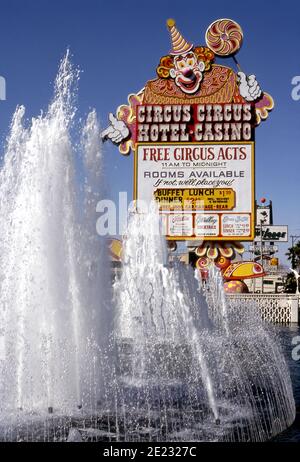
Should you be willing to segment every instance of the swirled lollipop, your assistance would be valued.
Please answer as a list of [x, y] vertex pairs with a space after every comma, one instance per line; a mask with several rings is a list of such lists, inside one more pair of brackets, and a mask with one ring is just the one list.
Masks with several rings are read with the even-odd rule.
[[241, 28], [238, 23], [230, 19], [220, 19], [213, 22], [208, 28], [206, 32], [205, 37], [207, 45], [216, 55], [224, 57], [232, 55], [236, 53], [240, 48], [242, 44], [243, 38], [243, 33]]

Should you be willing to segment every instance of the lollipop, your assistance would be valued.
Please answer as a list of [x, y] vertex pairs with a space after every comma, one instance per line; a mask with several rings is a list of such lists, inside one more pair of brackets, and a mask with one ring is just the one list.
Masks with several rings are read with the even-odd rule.
[[200, 272], [202, 279], [207, 279], [208, 277], [208, 271], [210, 264], [211, 266], [211, 261], [210, 259], [206, 257], [201, 257], [203, 258], [198, 258], [198, 260], [196, 262], [196, 267]]
[[225, 270], [231, 263], [230, 259], [227, 258], [223, 256], [219, 256], [215, 261], [215, 266], [220, 269], [223, 270]]
[[234, 21], [230, 19], [220, 19], [213, 22], [207, 29], [205, 37], [207, 45], [215, 54], [222, 57], [226, 57], [235, 54], [240, 48], [242, 44], [243, 38], [243, 33], [241, 27]]
[[203, 258], [199, 258], [196, 262], [196, 267], [200, 270], [202, 270], [208, 268], [210, 266], [211, 262], [207, 257], [201, 257]]
[[201, 277], [204, 281], [205, 280], [208, 278], [209, 271], [209, 267], [211, 264], [211, 260], [206, 257], [201, 257], [203, 258], [199, 258], [196, 262], [196, 268], [200, 271]]

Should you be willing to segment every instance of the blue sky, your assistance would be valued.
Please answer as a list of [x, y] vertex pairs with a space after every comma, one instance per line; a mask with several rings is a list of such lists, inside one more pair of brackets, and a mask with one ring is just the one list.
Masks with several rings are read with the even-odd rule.
[[[299, 24], [300, 4], [297, 0], [259, 1], [216, 0], [209, 2], [173, 0], [123, 1], [80, 0], [0, 0], [0, 75], [5, 77], [7, 84], [7, 102], [0, 101], [0, 138], [3, 143], [11, 117], [17, 104], [25, 104], [28, 118], [46, 108], [52, 94], [53, 82], [59, 61], [69, 46], [73, 56], [73, 60], [82, 70], [78, 104], [80, 117], [86, 115], [90, 108], [96, 108], [101, 122], [105, 127], [108, 113], [127, 101], [127, 95], [142, 88], [147, 80], [155, 77], [155, 69], [160, 57], [170, 50], [169, 36], [165, 24], [167, 17], [174, 17], [180, 30], [187, 39], [198, 45], [205, 45], [204, 36], [207, 26], [216, 18], [229, 17], [240, 23], [244, 32], [244, 44], [237, 57], [244, 71], [249, 74], [255, 73], [262, 88], [274, 97], [276, 106], [268, 120], [256, 130], [256, 176], [257, 198], [264, 196], [273, 200], [275, 223], [288, 224], [290, 233], [300, 234], [300, 192], [299, 183], [300, 161], [300, 101], [296, 102], [291, 97], [293, 75], [300, 75], [300, 29]], [[105, 144], [105, 165], [111, 197], [116, 198], [120, 190], [132, 194], [132, 156], [123, 158], [114, 146]]]

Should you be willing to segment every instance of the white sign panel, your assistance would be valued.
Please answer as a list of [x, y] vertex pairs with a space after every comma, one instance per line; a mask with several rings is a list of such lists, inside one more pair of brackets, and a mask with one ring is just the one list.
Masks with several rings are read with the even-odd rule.
[[212, 237], [217, 237], [219, 234], [219, 223], [220, 223], [218, 214], [195, 214], [195, 235], [199, 237], [209, 236]]
[[[284, 225], [263, 225], [262, 228], [262, 241], [279, 242], [288, 242], [288, 226]], [[261, 232], [260, 227], [257, 226], [255, 230], [255, 241], [258, 242], [261, 240], [260, 235]]]
[[168, 235], [171, 236], [191, 236], [193, 233], [193, 218], [191, 214], [170, 214], [167, 221], [169, 226], [168, 231]]
[[222, 217], [222, 222], [221, 231], [223, 236], [249, 236], [251, 229], [251, 225], [250, 218], [249, 214], [243, 214], [231, 215], [223, 214]]
[[268, 245], [264, 244], [262, 247], [259, 245], [250, 245], [249, 247], [249, 251], [254, 252], [261, 252], [262, 249], [263, 253], [274, 253], [278, 252], [278, 246], [272, 245]]
[[138, 145], [135, 154], [135, 185], [134, 198], [139, 201], [143, 201], [148, 204], [155, 199], [166, 224], [167, 237], [171, 239], [195, 239], [200, 237], [212, 240], [232, 239], [237, 240], [254, 240], [254, 142], [238, 142], [218, 143], [212, 142], [208, 143], [149, 144], [145, 143]]
[[270, 225], [271, 221], [271, 210], [270, 206], [257, 206], [256, 213], [256, 222], [258, 226], [261, 222], [264, 225]]

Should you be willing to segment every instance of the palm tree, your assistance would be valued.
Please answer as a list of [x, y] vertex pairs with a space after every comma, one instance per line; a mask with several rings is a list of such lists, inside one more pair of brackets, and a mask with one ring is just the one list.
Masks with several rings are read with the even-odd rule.
[[299, 241], [292, 247], [288, 248], [288, 253], [287, 251], [286, 255], [291, 262], [292, 264], [292, 269], [299, 269], [300, 267], [300, 241]]
[[296, 291], [297, 286], [296, 285], [296, 280], [295, 275], [291, 272], [287, 274], [284, 281], [284, 292], [287, 293], [295, 293]]

